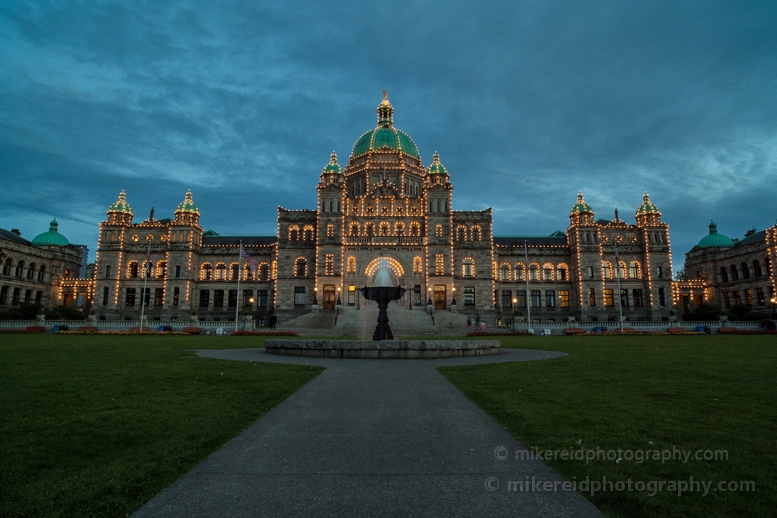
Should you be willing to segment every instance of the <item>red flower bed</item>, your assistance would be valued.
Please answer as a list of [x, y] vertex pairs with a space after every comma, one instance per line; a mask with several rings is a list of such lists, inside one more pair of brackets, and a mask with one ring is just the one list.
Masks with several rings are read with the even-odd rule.
[[42, 333], [45, 333], [45, 328], [41, 326], [29, 326], [22, 329], [0, 329], [0, 333], [15, 334]]

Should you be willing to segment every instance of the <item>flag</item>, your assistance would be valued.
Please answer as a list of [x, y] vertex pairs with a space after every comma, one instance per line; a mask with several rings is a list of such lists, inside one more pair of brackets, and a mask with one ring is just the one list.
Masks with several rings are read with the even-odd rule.
[[254, 272], [258, 269], [258, 261], [249, 255], [245, 250], [241, 242], [240, 249], [240, 257], [244, 258]]

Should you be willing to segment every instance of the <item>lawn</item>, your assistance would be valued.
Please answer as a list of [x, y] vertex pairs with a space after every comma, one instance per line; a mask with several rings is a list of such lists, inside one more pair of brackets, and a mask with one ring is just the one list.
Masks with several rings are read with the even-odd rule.
[[263, 337], [117, 336], [61, 335], [0, 335], [0, 411], [3, 415], [0, 424], [0, 516], [127, 516], [321, 372], [317, 367], [225, 361], [198, 358], [189, 350], [262, 346]]
[[[610, 491], [584, 495], [610, 517], [748, 517], [775, 516], [777, 483], [777, 341], [774, 336], [672, 336], [582, 337], [501, 337], [503, 346], [564, 351], [568, 357], [543, 361], [440, 368], [444, 375], [530, 449], [571, 451], [577, 457], [576, 451], [623, 450], [618, 459], [580, 460], [546, 458], [546, 462], [568, 480], [582, 481], [586, 478], [615, 481], [707, 481], [755, 481], [755, 492], [724, 491], [688, 492], [679, 496], [666, 490], [650, 496], [647, 491]], [[673, 448], [695, 452], [699, 450], [727, 451], [728, 459], [680, 461]], [[654, 460], [655, 452], [672, 451], [673, 460]], [[639, 463], [636, 455], [648, 456]], [[509, 462], [517, 463], [511, 451]], [[629, 449], [634, 457], [627, 459]]]

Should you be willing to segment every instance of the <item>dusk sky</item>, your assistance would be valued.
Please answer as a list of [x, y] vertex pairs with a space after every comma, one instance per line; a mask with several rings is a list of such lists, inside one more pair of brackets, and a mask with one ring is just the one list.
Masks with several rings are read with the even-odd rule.
[[123, 188], [138, 222], [146, 218], [153, 205], [156, 218], [171, 217], [189, 188], [201, 213], [201, 226], [222, 233], [277, 234], [277, 207], [315, 209], [318, 177], [334, 149], [343, 167], [358, 136], [376, 125], [376, 110], [385, 88], [395, 109], [394, 124], [414, 138], [426, 167], [436, 150], [451, 176], [454, 210], [494, 209], [494, 235], [546, 235], [569, 226], [568, 214], [580, 189], [598, 217], [611, 219], [615, 208], [630, 223], [646, 189], [669, 224], [675, 271], [681, 267], [686, 252], [707, 233], [711, 217], [722, 234], [740, 239], [748, 229], [775, 225], [777, 212], [777, 4], [770, 2], [422, 2], [181, 2], [38, 2], [3, 0], [0, 11], [0, 228], [19, 228], [27, 240], [46, 230], [53, 216], [71, 243], [88, 245], [93, 262], [99, 224]]

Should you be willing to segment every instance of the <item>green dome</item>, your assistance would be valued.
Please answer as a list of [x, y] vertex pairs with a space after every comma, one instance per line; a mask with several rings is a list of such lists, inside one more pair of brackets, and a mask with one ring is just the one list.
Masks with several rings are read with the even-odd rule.
[[197, 207], [193, 202], [192, 195], [191, 191], [187, 191], [185, 199], [177, 208], [175, 212], [178, 213], [178, 212], [191, 213], [199, 214], [199, 211]]
[[121, 191], [118, 200], [109, 207], [108, 212], [117, 212], [124, 213], [132, 215], [133, 214], [132, 210], [126, 201], [126, 196], [124, 191]]
[[437, 154], [436, 151], [433, 157], [433, 162], [427, 170], [427, 174], [447, 174], [447, 170], [441, 162], [440, 164], [438, 152]]
[[725, 247], [734, 247], [734, 242], [726, 236], [717, 233], [717, 227], [712, 220], [709, 226], [709, 234], [700, 240], [697, 246], [700, 248]]
[[639, 206], [636, 212], [637, 216], [645, 214], [660, 214], [660, 212], [656, 206], [650, 202], [649, 196], [646, 191], [643, 196], [643, 204]]
[[378, 127], [365, 133], [358, 139], [353, 148], [351, 156], [353, 158], [381, 149], [387, 149], [400, 152], [416, 158], [420, 158], [417, 147], [409, 135], [393, 127], [393, 108], [388, 101], [386, 92], [384, 90], [384, 99], [378, 107]]
[[585, 202], [582, 192], [578, 192], [577, 203], [571, 208], [570, 215], [578, 213], [589, 213], [593, 214], [594, 212], [590, 205]]
[[324, 174], [343, 174], [343, 170], [341, 166], [337, 162], [337, 155], [333, 152], [330, 158], [330, 163], [326, 166], [322, 172]]
[[50, 228], [48, 232], [40, 234], [33, 239], [32, 244], [40, 246], [68, 246], [70, 244], [67, 238], [58, 232], [58, 224], [55, 218], [50, 224]]

